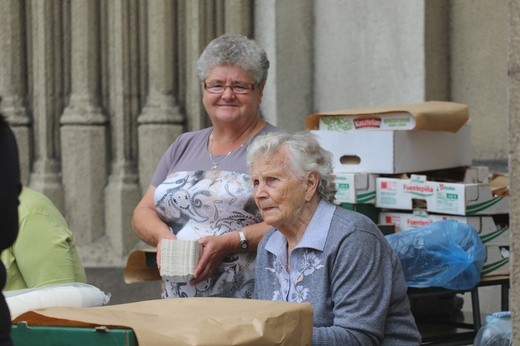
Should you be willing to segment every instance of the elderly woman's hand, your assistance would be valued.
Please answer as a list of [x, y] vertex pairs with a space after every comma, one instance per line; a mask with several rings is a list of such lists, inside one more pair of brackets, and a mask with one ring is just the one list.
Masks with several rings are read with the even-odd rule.
[[194, 278], [190, 282], [191, 285], [195, 285], [210, 277], [214, 271], [222, 262], [225, 256], [233, 252], [234, 246], [233, 246], [236, 241], [235, 236], [238, 237], [235, 231], [221, 236], [206, 236], [199, 239], [199, 243], [203, 248], [202, 254], [196, 267], [194, 273]]

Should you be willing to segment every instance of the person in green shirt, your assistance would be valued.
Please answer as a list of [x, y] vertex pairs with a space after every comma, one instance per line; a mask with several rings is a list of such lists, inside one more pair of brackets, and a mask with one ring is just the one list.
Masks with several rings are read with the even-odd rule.
[[42, 287], [42, 286], [75, 282], [86, 283], [86, 275], [71, 232], [65, 219], [49, 198], [39, 192], [24, 186], [19, 197], [20, 204], [18, 208], [19, 220], [19, 231], [17, 239], [13, 245], [1, 253], [1, 259], [7, 271], [7, 282], [3, 291]]

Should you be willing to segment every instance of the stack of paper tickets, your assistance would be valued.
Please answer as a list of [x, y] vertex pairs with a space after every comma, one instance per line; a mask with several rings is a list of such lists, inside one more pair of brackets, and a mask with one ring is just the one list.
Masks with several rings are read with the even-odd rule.
[[163, 239], [161, 245], [161, 260], [160, 275], [169, 279], [175, 282], [189, 282], [193, 277], [194, 270], [201, 254], [201, 246], [196, 240]]

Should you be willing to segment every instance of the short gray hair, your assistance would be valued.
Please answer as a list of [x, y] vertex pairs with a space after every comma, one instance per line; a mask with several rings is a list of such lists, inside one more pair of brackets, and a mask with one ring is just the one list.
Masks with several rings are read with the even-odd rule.
[[269, 67], [270, 64], [265, 51], [257, 42], [240, 34], [225, 34], [209, 42], [197, 62], [198, 75], [200, 80], [204, 81], [214, 67], [224, 65], [236, 66], [242, 68], [248, 72], [251, 73], [257, 85], [266, 80]]
[[319, 175], [318, 194], [321, 199], [334, 202], [335, 188], [333, 177], [332, 158], [332, 154], [321, 147], [314, 134], [308, 131], [302, 131], [294, 134], [279, 132], [274, 132], [259, 136], [249, 145], [247, 153], [247, 163], [250, 169], [255, 159], [273, 154], [284, 147], [288, 152], [288, 157], [287, 168], [294, 174], [300, 178], [304, 177], [307, 172], [315, 172]]

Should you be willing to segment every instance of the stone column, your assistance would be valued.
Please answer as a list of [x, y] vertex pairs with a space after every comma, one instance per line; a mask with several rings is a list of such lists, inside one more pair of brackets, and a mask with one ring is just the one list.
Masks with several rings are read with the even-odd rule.
[[512, 258], [510, 263], [511, 287], [510, 303], [513, 318], [512, 320], [513, 344], [520, 344], [520, 266], [516, 265], [520, 256], [520, 215], [514, 211], [520, 209], [520, 4], [515, 0], [509, 0], [509, 22], [508, 73], [509, 77], [508, 84], [509, 96], [508, 94], [509, 110], [509, 163], [511, 200], [510, 211], [511, 247]]
[[424, 57], [425, 73], [424, 100], [449, 100], [450, 95], [450, 90], [449, 85], [450, 81], [449, 74], [449, 30], [450, 26], [449, 19], [449, 4], [447, 0], [440, 0], [432, 2], [424, 1], [425, 11], [424, 48], [425, 52]]
[[185, 70], [185, 81], [187, 124], [189, 130], [196, 130], [207, 126], [209, 122], [205, 111], [202, 104], [202, 92], [196, 68], [196, 62], [205, 47], [215, 36], [213, 29], [215, 25], [215, 18], [212, 14], [212, 2], [208, 2], [203, 0], [186, 0], [184, 4], [186, 16], [186, 30], [185, 34], [186, 40], [186, 50], [185, 55], [186, 59]]
[[100, 59], [99, 4], [97, 0], [76, 0], [71, 2], [71, 93], [69, 103], [61, 118], [61, 142], [63, 177], [65, 191], [66, 211], [70, 227], [75, 233], [76, 242], [80, 245], [92, 242], [103, 234], [104, 226], [104, 188], [107, 180], [106, 131], [105, 125], [106, 118], [100, 107]]
[[30, 2], [31, 33], [32, 52], [31, 56], [32, 78], [32, 103], [34, 123], [35, 159], [29, 185], [49, 197], [62, 212], [64, 212], [64, 193], [61, 179], [59, 126], [61, 79], [62, 78], [60, 65], [63, 61], [61, 48], [62, 44], [61, 27], [62, 20], [61, 1], [57, 0], [41, 1], [36, 0]]
[[309, 0], [289, 0], [287, 1], [265, 1], [255, 2], [255, 37], [266, 50], [271, 64], [261, 107], [262, 113], [266, 120], [288, 131], [303, 130], [305, 117], [313, 111], [313, 95], [315, 91], [313, 80], [313, 43], [312, 10], [313, 2]]
[[17, 0], [6, 0], [0, 2], [0, 74], [2, 77], [0, 80], [0, 94], [2, 99], [0, 105], [0, 111], [8, 120], [17, 139], [20, 161], [22, 180], [23, 184], [28, 184], [29, 180], [31, 154], [31, 133], [30, 129], [31, 121], [28, 115], [27, 108], [27, 88], [26, 71], [27, 67], [26, 52], [26, 37], [24, 27], [24, 3]]
[[253, 4], [251, 0], [244, 0], [240, 1], [230, 0], [225, 0], [224, 5], [225, 3], [225, 31], [233, 33], [241, 33], [249, 37], [251, 37], [253, 33], [252, 19], [253, 17]]
[[137, 154], [136, 118], [138, 113], [138, 73], [139, 69], [137, 57], [139, 53], [138, 45], [137, 4], [135, 0], [112, 0], [107, 2], [108, 18], [107, 28], [108, 36], [109, 92], [111, 144], [111, 170], [108, 185], [105, 191], [105, 229], [111, 244], [113, 253], [117, 256], [123, 257], [134, 247], [137, 241], [130, 224], [133, 210], [141, 195], [139, 184], [136, 164]]
[[154, 170], [163, 153], [175, 138], [183, 132], [183, 116], [180, 111], [175, 94], [176, 90], [174, 82], [178, 81], [177, 74], [178, 65], [176, 59], [176, 21], [174, 20], [176, 13], [173, 2], [169, 0], [156, 0], [148, 2], [147, 16], [148, 27], [147, 36], [148, 48], [147, 52], [148, 58], [148, 94], [146, 104], [138, 120], [139, 126], [138, 130], [139, 146], [139, 174], [141, 186], [143, 192], [147, 189]]

